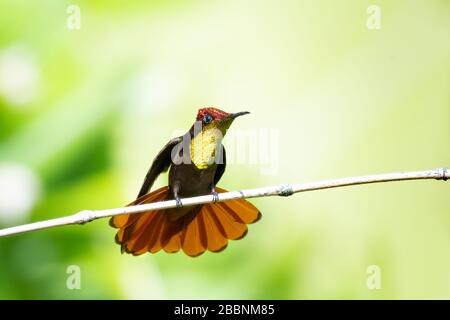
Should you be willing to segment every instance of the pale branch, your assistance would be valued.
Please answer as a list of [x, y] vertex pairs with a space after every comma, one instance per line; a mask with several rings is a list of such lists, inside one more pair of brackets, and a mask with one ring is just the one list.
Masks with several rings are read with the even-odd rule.
[[[236, 199], [263, 197], [278, 195], [279, 196], [289, 196], [295, 193], [309, 191], [364, 184], [396, 181], [429, 179], [444, 180], [450, 179], [450, 171], [446, 168], [438, 168], [438, 169], [422, 171], [393, 173], [325, 180], [314, 182], [294, 184], [285, 184], [246, 190], [219, 193], [218, 197], [218, 201], [224, 201]], [[124, 214], [131, 214], [140, 213], [152, 210], [159, 210], [178, 207], [175, 200], [169, 200], [160, 202], [103, 210], [85, 210], [69, 216], [47, 220], [3, 229], [0, 230], [0, 237], [23, 233], [60, 226], [74, 224], [84, 224], [96, 219], [114, 216]], [[183, 206], [189, 206], [214, 202], [214, 197], [210, 195], [199, 196], [181, 199]]]

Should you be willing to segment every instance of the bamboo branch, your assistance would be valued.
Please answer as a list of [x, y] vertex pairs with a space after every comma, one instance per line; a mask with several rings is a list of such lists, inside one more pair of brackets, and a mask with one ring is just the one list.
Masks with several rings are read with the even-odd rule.
[[[396, 181], [434, 179], [447, 181], [446, 180], [450, 179], [450, 171], [446, 168], [438, 168], [438, 169], [422, 171], [381, 174], [319, 181], [315, 182], [294, 184], [287, 184], [251, 189], [221, 193], [218, 196], [218, 201], [224, 201], [236, 199], [263, 197], [278, 195], [279, 196], [289, 196], [295, 193], [309, 191], [365, 184]], [[69, 216], [43, 221], [2, 229], [0, 231], [0, 237], [3, 237], [38, 230], [73, 224], [84, 224], [96, 219], [114, 216], [124, 214], [131, 214], [140, 213], [152, 210], [159, 210], [177, 207], [175, 200], [164, 201], [127, 207], [101, 210], [85, 210]], [[200, 196], [181, 199], [183, 206], [189, 206], [214, 202], [213, 195]]]

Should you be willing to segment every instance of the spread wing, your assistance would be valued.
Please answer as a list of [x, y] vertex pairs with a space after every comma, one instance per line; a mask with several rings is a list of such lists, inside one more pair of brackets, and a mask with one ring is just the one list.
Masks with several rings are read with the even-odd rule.
[[146, 175], [145, 179], [138, 195], [138, 198], [146, 194], [152, 186], [157, 177], [163, 172], [167, 171], [167, 170], [172, 163], [171, 154], [174, 147], [181, 142], [183, 137], [181, 136], [169, 141], [158, 154], [153, 161], [151, 166]]
[[222, 176], [225, 170], [226, 166], [226, 154], [225, 149], [222, 145], [222, 153], [223, 159], [222, 163], [219, 163], [216, 170], [214, 178], [214, 185], [216, 185]]

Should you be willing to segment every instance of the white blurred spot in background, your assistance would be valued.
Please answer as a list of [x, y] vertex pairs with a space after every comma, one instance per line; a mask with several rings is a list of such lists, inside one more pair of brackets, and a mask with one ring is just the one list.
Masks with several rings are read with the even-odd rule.
[[36, 98], [39, 90], [39, 71], [30, 54], [28, 51], [21, 47], [11, 47], [0, 51], [0, 95], [11, 107], [24, 107]]
[[11, 225], [27, 221], [31, 211], [41, 193], [41, 185], [39, 177], [29, 168], [20, 164], [10, 163], [0, 163], [0, 225]]
[[175, 103], [180, 90], [180, 85], [179, 72], [174, 72], [165, 68], [159, 68], [155, 70], [148, 70], [138, 74], [131, 80], [130, 87], [130, 95], [128, 109], [140, 116], [145, 116], [152, 115], [169, 107]]

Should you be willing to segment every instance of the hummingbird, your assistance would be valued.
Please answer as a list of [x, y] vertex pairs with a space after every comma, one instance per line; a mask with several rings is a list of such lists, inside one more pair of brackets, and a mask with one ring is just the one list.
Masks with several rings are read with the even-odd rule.
[[[227, 191], [216, 186], [226, 169], [226, 155], [222, 140], [230, 126], [236, 118], [250, 113], [246, 112], [228, 113], [217, 108], [208, 107], [199, 109], [194, 123], [188, 132], [169, 141], [156, 156], [146, 175], [136, 200], [128, 205], [136, 205], [168, 200], [176, 200], [177, 208], [157, 210], [140, 213], [115, 216], [110, 219], [110, 225], [118, 230], [114, 239], [121, 247], [121, 252], [139, 255], [149, 252], [154, 253], [163, 250], [168, 253], [183, 252], [189, 256], [194, 257], [201, 255], [206, 251], [219, 252], [226, 248], [229, 240], [239, 240], [247, 234], [247, 225], [258, 221], [261, 217], [260, 211], [252, 204], [244, 199], [229, 200], [224, 202], [217, 202], [219, 193]], [[212, 194], [214, 201], [206, 204], [183, 206], [182, 199], [186, 197], [192, 197]], [[169, 170], [167, 186], [149, 192], [158, 175]]]

